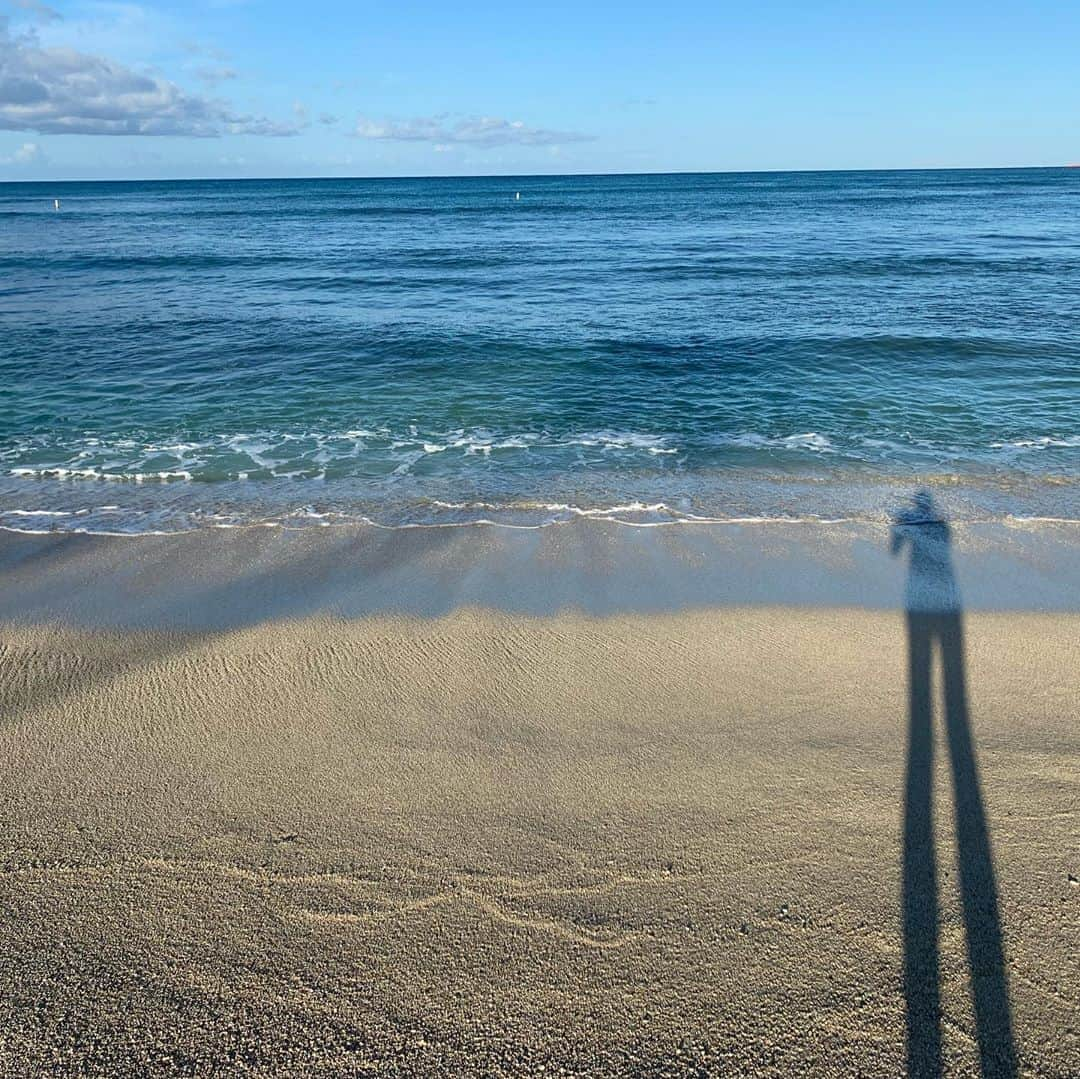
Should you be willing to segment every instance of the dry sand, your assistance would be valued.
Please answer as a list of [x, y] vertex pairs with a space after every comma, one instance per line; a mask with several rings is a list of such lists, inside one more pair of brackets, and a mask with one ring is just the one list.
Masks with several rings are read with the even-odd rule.
[[[499, 1075], [569, 1074], [898, 1075], [906, 1069], [902, 869], [908, 702], [904, 616], [860, 609], [733, 608], [659, 614], [521, 616], [466, 608], [438, 618], [303, 618], [196, 634], [0, 626], [0, 1060], [5, 1074]], [[976, 975], [1006, 982], [1019, 1071], [1042, 1075], [1080, 1075], [1080, 616], [976, 613], [967, 617], [967, 675], [974, 746], [997, 882], [1006, 968]], [[948, 1074], [978, 1074], [979, 1027], [973, 1011], [947, 752], [939, 720], [935, 777], [943, 1063]]]

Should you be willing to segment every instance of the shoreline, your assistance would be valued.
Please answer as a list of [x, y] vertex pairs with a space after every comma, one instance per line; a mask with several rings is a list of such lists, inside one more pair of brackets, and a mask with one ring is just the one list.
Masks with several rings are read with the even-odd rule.
[[[708, 524], [812, 522], [880, 523], [889, 521], [919, 488], [930, 490], [950, 520], [982, 525], [1043, 520], [1080, 523], [1080, 484], [1067, 460], [1032, 470], [1016, 467], [967, 468], [962, 472], [858, 469], [829, 462], [828, 455], [805, 450], [813, 459], [783, 469], [763, 463], [704, 467], [652, 469], [609, 467], [540, 468], [532, 481], [526, 483], [511, 461], [502, 462], [488, 475], [483, 469], [493, 461], [481, 454], [463, 471], [411, 471], [416, 462], [402, 461], [403, 474], [374, 476], [196, 480], [185, 472], [147, 474], [112, 473], [93, 479], [31, 479], [9, 473], [0, 476], [0, 527], [33, 533], [58, 531], [94, 534], [177, 534], [217, 528], [276, 527], [369, 527], [398, 528], [479, 525], [530, 528], [557, 526], [589, 520], [641, 527]], [[1034, 447], [1017, 453], [1074, 453], [1077, 438], [1023, 441]], [[636, 441], [663, 442], [662, 435], [626, 435], [617, 452], [635, 452]], [[431, 456], [441, 460], [444, 450], [430, 446]], [[516, 452], [532, 453], [525, 442]]]
[[[575, 611], [594, 616], [740, 607], [902, 609], [906, 563], [890, 554], [890, 528], [884, 524], [857, 522], [733, 523], [642, 528], [592, 519], [535, 530], [487, 526], [392, 528], [349, 526], [292, 530], [257, 526], [159, 535], [103, 536], [80, 533], [26, 533], [0, 530], [0, 621], [123, 628], [231, 629], [283, 619], [318, 617], [353, 619], [385, 614], [435, 617], [465, 606], [533, 616]], [[962, 609], [1075, 612], [1080, 610], [1080, 526], [1061, 522], [952, 523], [950, 534]]]

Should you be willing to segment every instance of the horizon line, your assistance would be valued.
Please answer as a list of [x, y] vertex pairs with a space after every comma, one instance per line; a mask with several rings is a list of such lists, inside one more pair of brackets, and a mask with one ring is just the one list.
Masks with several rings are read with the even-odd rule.
[[23, 179], [0, 179], [0, 184], [105, 183], [168, 183], [312, 181], [479, 180], [510, 179], [546, 179], [604, 177], [781, 175], [919, 172], [1029, 171], [1039, 171], [1080, 169], [1080, 163], [1063, 163], [1048, 165], [944, 166], [908, 166], [881, 168], [730, 169], [706, 170], [697, 169], [675, 170], [614, 171], [606, 172], [589, 171], [556, 173], [549, 172], [539, 173], [512, 172], [502, 173], [362, 175], [319, 175], [205, 176], [139, 177]]

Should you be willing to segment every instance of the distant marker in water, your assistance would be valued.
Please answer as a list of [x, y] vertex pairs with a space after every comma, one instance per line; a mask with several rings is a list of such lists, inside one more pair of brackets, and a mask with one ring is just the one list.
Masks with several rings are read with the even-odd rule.
[[58, 198], [54, 200], [54, 210], [59, 212], [60, 208], [60, 201]]
[[515, 192], [515, 200], [520, 200], [520, 192]]

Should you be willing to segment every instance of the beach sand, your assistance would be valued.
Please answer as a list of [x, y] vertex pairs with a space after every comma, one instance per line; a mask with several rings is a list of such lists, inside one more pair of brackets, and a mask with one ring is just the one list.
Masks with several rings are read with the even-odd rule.
[[[233, 618], [202, 594], [203, 629], [160, 617], [158, 628], [10, 617], [0, 628], [0, 1063], [3, 1074], [512, 1075], [901, 1075], [906, 1067], [905, 930], [925, 915], [904, 858], [912, 841], [907, 633], [903, 611], [842, 606], [714, 605], [663, 611], [525, 613], [462, 605], [432, 617], [385, 612]], [[976, 610], [966, 615], [965, 674], [972, 757], [987, 834], [956, 833], [947, 728], [937, 716], [934, 786], [941, 1064], [950, 1075], [988, 1073], [1021, 1073], [1080, 1075], [1080, 615]], [[36, 561], [13, 539], [0, 555], [23, 610], [52, 589], [79, 550], [41, 537]], [[973, 907], [971, 865], [991, 856], [997, 910]], [[970, 927], [1001, 937], [1005, 966], [993, 970], [994, 949], [966, 942]], [[91, 588], [121, 587], [98, 547]]]

